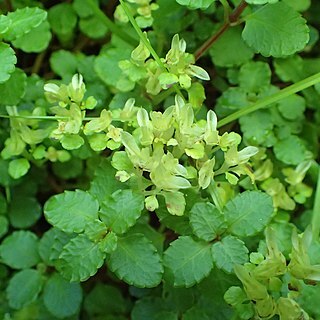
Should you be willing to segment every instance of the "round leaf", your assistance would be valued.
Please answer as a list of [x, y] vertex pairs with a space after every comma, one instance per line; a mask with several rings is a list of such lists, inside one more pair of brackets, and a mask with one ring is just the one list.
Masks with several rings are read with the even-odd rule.
[[268, 4], [249, 15], [245, 17], [246, 24], [242, 34], [243, 38], [248, 45], [255, 50], [255, 52], [260, 53], [264, 56], [282, 57], [290, 55], [302, 50], [305, 47], [309, 40], [309, 30], [307, 26], [306, 21], [300, 14], [283, 2], [279, 2], [274, 4]]
[[163, 267], [161, 263], [160, 257], [155, 248], [145, 236], [141, 234], [133, 234], [118, 239], [117, 249], [109, 256], [108, 264], [110, 268], [118, 277], [131, 285], [138, 287], [154, 287], [158, 285], [162, 279]]
[[270, 220], [274, 210], [272, 199], [269, 195], [258, 191], [245, 191], [234, 198], [227, 203], [224, 209], [224, 213], [227, 221], [229, 232], [235, 235], [244, 237], [251, 236], [263, 230]]
[[92, 242], [85, 234], [80, 234], [72, 239], [64, 246], [62, 251], [60, 255], [57, 267], [63, 276], [71, 281], [83, 281], [87, 280], [90, 276], [94, 275], [97, 271], [102, 265], [104, 261], [106, 254], [100, 250], [99, 243]]
[[210, 245], [203, 241], [196, 241], [189, 236], [182, 236], [170, 243], [170, 247], [164, 252], [164, 265], [173, 272], [175, 286], [183, 286], [190, 287], [199, 282], [209, 274], [213, 266], [213, 262], [210, 250]]
[[80, 307], [82, 299], [82, 292], [81, 287], [79, 283], [71, 283], [62, 278], [59, 274], [53, 274], [47, 282], [44, 287], [43, 297], [44, 303], [46, 307], [55, 317], [60, 318], [64, 318], [69, 317], [77, 313]]
[[226, 228], [226, 225], [224, 217], [214, 205], [210, 203], [199, 202], [195, 204], [192, 208], [190, 212], [190, 223], [195, 235], [202, 239], [206, 241], [211, 241], [216, 238], [219, 234], [223, 233]]
[[74, 191], [65, 191], [64, 193], [53, 196], [45, 203], [44, 210], [46, 218], [51, 224], [65, 232], [75, 232], [79, 233], [83, 231], [87, 222], [98, 218], [98, 211], [99, 205], [97, 200], [87, 192], [79, 190]]
[[212, 256], [215, 263], [218, 268], [228, 273], [233, 272], [234, 265], [239, 264], [243, 264], [248, 261], [248, 250], [245, 245], [244, 242], [237, 238], [229, 235], [221, 240], [222, 241], [217, 242], [212, 245]]
[[5, 43], [0, 42], [0, 62], [1, 60], [0, 67], [0, 84], [6, 81], [10, 78], [10, 74], [15, 70], [15, 65], [17, 61], [14, 50], [7, 44]]
[[31, 269], [27, 269], [21, 271], [17, 273], [10, 279], [9, 284], [6, 291], [10, 307], [16, 309], [20, 309], [33, 301], [35, 301], [42, 288], [43, 281], [41, 273], [37, 270]]
[[40, 260], [38, 252], [38, 240], [37, 236], [33, 233], [29, 231], [16, 231], [4, 239], [0, 247], [0, 255], [3, 262], [12, 268], [17, 269], [29, 268], [37, 264]]

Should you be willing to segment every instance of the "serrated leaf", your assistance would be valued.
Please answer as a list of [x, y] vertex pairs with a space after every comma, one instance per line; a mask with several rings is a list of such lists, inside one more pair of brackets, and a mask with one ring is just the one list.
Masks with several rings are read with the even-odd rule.
[[245, 191], [234, 198], [227, 203], [223, 211], [227, 220], [229, 232], [235, 235], [246, 237], [251, 236], [263, 230], [270, 220], [274, 211], [272, 199], [269, 195], [258, 191]]
[[6, 288], [7, 297], [10, 307], [14, 309], [20, 309], [27, 305], [36, 300], [42, 288], [43, 283], [43, 279], [41, 273], [37, 270], [31, 269], [27, 269], [19, 272], [14, 275], [10, 280], [7, 289]]
[[234, 265], [239, 264], [243, 264], [248, 261], [248, 250], [245, 245], [243, 241], [233, 236], [230, 235], [213, 244], [211, 249], [213, 259], [217, 267], [228, 273], [232, 273]]
[[12, 42], [12, 43], [15, 47], [20, 49], [27, 53], [36, 52], [36, 53], [44, 51], [48, 46], [52, 36], [51, 37], [50, 27], [49, 23], [47, 21], [43, 21], [40, 25], [33, 29], [28, 33], [23, 35], [17, 39], [13, 41]]
[[99, 205], [97, 200], [90, 194], [81, 190], [77, 190], [75, 191], [65, 191], [64, 193], [53, 196], [45, 203], [44, 210], [45, 217], [51, 224], [65, 232], [75, 232], [79, 233], [83, 231], [87, 222], [98, 218], [98, 213]]
[[37, 236], [33, 233], [29, 231], [15, 231], [3, 240], [0, 246], [0, 255], [2, 262], [14, 269], [20, 269], [29, 268], [37, 264], [40, 260], [38, 252], [38, 240]]
[[11, 41], [20, 37], [27, 33], [32, 29], [38, 26], [46, 19], [47, 15], [46, 11], [37, 7], [28, 8], [30, 7], [24, 7], [26, 8], [18, 9], [13, 12], [9, 12], [7, 16], [12, 21], [9, 28], [4, 35], [4, 40]]
[[111, 197], [103, 202], [99, 213], [101, 220], [114, 232], [118, 234], [122, 234], [126, 232], [129, 228], [135, 224], [137, 219], [139, 218], [144, 207], [144, 196], [140, 194], [134, 193], [129, 189], [124, 190], [119, 190], [113, 193]]
[[110, 196], [117, 190], [122, 188], [124, 185], [115, 178], [116, 171], [111, 165], [109, 160], [104, 158], [101, 161], [95, 172], [95, 176], [91, 182], [90, 188], [88, 192], [98, 199], [100, 204]]
[[57, 268], [62, 275], [66, 278], [71, 281], [86, 281], [89, 277], [94, 275], [97, 271], [103, 264], [106, 254], [100, 250], [99, 243], [95, 243], [90, 240], [85, 234], [81, 234], [71, 239], [64, 247], [59, 257]]
[[227, 226], [226, 225], [225, 219], [222, 213], [212, 204], [208, 202], [200, 202], [195, 204], [192, 208], [190, 212], [190, 223], [193, 230], [196, 236], [206, 241], [211, 241], [219, 235], [223, 233]]
[[248, 4], [261, 5], [269, 3], [272, 3], [270, 4], [278, 2], [280, 0], [245, 0]]
[[170, 243], [170, 247], [164, 252], [164, 265], [173, 273], [175, 286], [181, 286], [190, 287], [199, 282], [207, 276], [208, 276], [213, 266], [213, 262], [210, 250], [210, 245], [203, 241], [195, 241], [191, 236], [180, 236], [178, 239]]
[[300, 51], [305, 47], [309, 40], [309, 30], [306, 23], [306, 20], [302, 18], [300, 14], [283, 2], [279, 2], [274, 4], [268, 4], [249, 15], [245, 17], [246, 24], [242, 34], [242, 36], [245, 41], [255, 52], [260, 53], [264, 56], [283, 57], [294, 54], [296, 52]]
[[248, 92], [253, 92], [257, 93], [261, 91], [261, 88], [265, 87], [270, 85], [271, 77], [271, 70], [268, 64], [264, 62], [258, 61], [257, 62], [251, 61], [241, 66], [238, 78], [239, 82], [239, 86]]
[[303, 118], [302, 117], [306, 107], [306, 103], [304, 98], [296, 94], [293, 94], [286, 98], [282, 99], [278, 102], [278, 108], [280, 112], [283, 117], [289, 120], [294, 120]]
[[5, 82], [6, 81], [10, 78], [10, 74], [15, 70], [15, 65], [17, 61], [14, 50], [7, 44], [2, 42], [0, 42], [0, 62], [1, 60], [0, 69], [0, 84]]
[[306, 157], [306, 151], [307, 151], [305, 146], [300, 138], [294, 135], [291, 135], [286, 138], [282, 140], [279, 140], [274, 146], [274, 152], [277, 159], [285, 163], [286, 164], [293, 165], [297, 165], [303, 161]]
[[216, 1], [217, 0], [175, 0], [181, 5], [183, 5], [188, 7], [191, 9], [207, 9], [212, 3]]
[[[1, 84], [0, 85], [0, 104], [12, 106], [18, 104], [23, 96], [24, 96], [26, 87], [26, 81], [27, 77], [25, 73], [20, 69], [16, 68], [7, 81]], [[0, 49], [0, 60], [1, 58], [1, 47]], [[0, 67], [1, 70], [1, 66], [4, 62], [1, 62]]]
[[118, 243], [117, 248], [110, 256], [107, 262], [110, 269], [122, 280], [123, 280], [129, 284], [138, 287], [154, 287], [158, 285], [162, 278], [163, 268], [160, 257], [155, 248], [145, 236], [141, 234], [133, 234], [124, 237], [118, 238]]
[[80, 307], [82, 299], [82, 291], [81, 287], [79, 283], [71, 283], [61, 277], [58, 273], [54, 273], [46, 283], [44, 287], [43, 298], [44, 304], [51, 314], [58, 318], [63, 319], [71, 316], [77, 313]]
[[0, 17], [0, 34], [4, 34], [8, 29], [9, 28], [11, 23], [12, 23], [11, 19], [9, 18], [5, 15], [1, 14]]
[[9, 211], [8, 209], [10, 224], [15, 228], [28, 228], [35, 224], [36, 221], [40, 218], [41, 214], [41, 206], [34, 197], [30, 197], [22, 195], [14, 196], [9, 206]]
[[253, 51], [244, 41], [241, 36], [241, 27], [234, 27], [228, 29], [216, 42], [210, 49], [209, 52], [210, 55], [214, 64], [218, 66], [226, 67], [237, 66], [242, 64], [250, 60], [254, 55]]

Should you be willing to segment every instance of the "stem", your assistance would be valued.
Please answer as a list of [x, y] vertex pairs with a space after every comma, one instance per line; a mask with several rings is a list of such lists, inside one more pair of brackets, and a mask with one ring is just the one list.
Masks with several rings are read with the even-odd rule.
[[243, 0], [241, 2], [234, 10], [219, 30], [206, 41], [194, 54], [196, 62], [212, 45], [213, 45], [213, 43], [217, 41], [223, 33], [237, 21], [239, 17], [247, 6], [247, 3]]
[[105, 15], [95, 3], [93, 0], [85, 0], [95, 14], [101, 21], [112, 33], [116, 35], [124, 41], [129, 44], [133, 46], [137, 46], [137, 40], [122, 30], [110, 19]]
[[11, 201], [11, 191], [9, 186], [6, 186], [5, 189], [5, 191], [7, 203], [10, 203]]
[[224, 23], [228, 23], [229, 21], [230, 6], [227, 0], [219, 0], [222, 5], [224, 9]]
[[33, 74], [38, 74], [41, 67], [46, 54], [46, 51], [44, 51], [39, 54], [38, 54], [36, 58], [33, 66], [31, 72]]
[[[129, 9], [123, 0], [119, 0], [123, 8], [131, 23], [138, 35], [140, 39], [149, 51], [152, 56], [157, 63], [159, 67], [160, 67], [162, 71], [167, 73], [168, 71], [164, 64], [154, 49], [151, 45], [146, 36], [141, 30], [134, 18]], [[180, 90], [177, 85], [172, 86], [178, 95], [179, 95], [185, 100]]]
[[240, 118], [240, 117], [258, 110], [262, 108], [272, 104], [291, 95], [303, 90], [316, 84], [320, 82], [320, 72], [289, 86], [270, 96], [264, 98], [252, 105], [243, 108], [233, 113], [219, 121], [217, 127], [219, 128], [231, 122]]
[[315, 241], [318, 240], [319, 236], [320, 228], [320, 169], [318, 164], [318, 178], [316, 191], [314, 205], [313, 209], [312, 222], [311, 224], [312, 228], [312, 234], [313, 238]]

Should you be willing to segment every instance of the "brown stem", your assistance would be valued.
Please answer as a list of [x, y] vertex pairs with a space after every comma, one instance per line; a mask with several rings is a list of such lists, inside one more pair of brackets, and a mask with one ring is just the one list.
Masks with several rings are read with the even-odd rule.
[[240, 3], [229, 16], [229, 21], [225, 22], [219, 30], [213, 35], [196, 51], [194, 55], [196, 62], [213, 44], [213, 43], [217, 41], [220, 37], [231, 25], [232, 24], [236, 22], [241, 14], [247, 6], [247, 3], [243, 0]]

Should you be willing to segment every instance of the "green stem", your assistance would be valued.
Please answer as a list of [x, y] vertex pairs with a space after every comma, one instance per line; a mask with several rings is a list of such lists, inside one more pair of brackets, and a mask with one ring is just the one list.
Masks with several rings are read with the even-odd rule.
[[9, 118], [7, 119], [17, 118], [35, 120], [66, 120], [70, 119], [70, 117], [66, 117], [48, 116], [36, 116], [18, 115], [0, 115], [0, 118]]
[[10, 203], [11, 201], [11, 191], [9, 186], [6, 186], [5, 189], [5, 191], [7, 203]]
[[211, 183], [207, 189], [215, 205], [221, 213], [223, 210], [223, 205], [216, 187], [216, 182], [211, 182]]
[[318, 164], [318, 178], [316, 191], [314, 203], [312, 219], [312, 232], [313, 238], [314, 240], [318, 240], [320, 231], [320, 168]]
[[223, 126], [235, 120], [236, 120], [245, 115], [253, 112], [277, 102], [280, 100], [314, 85], [320, 82], [320, 73], [316, 74], [296, 83], [289, 86], [270, 96], [264, 98], [252, 105], [243, 108], [235, 112], [224, 118], [218, 122], [218, 128]]
[[229, 23], [229, 22], [230, 6], [227, 0], [219, 0], [222, 5], [224, 9], [224, 21], [225, 23]]
[[85, 0], [90, 7], [94, 13], [109, 30], [127, 43], [133, 46], [137, 46], [137, 40], [126, 33], [122, 30], [111, 20], [103, 13], [93, 0]]
[[[119, 0], [123, 8], [131, 23], [138, 35], [140, 39], [148, 50], [161, 69], [162, 71], [167, 73], [168, 71], [164, 64], [154, 49], [151, 45], [146, 36], [142, 31], [136, 22], [134, 18], [129, 9], [123, 0]], [[178, 94], [185, 100], [180, 90], [177, 85], [174, 85], [173, 87], [177, 94]]]

